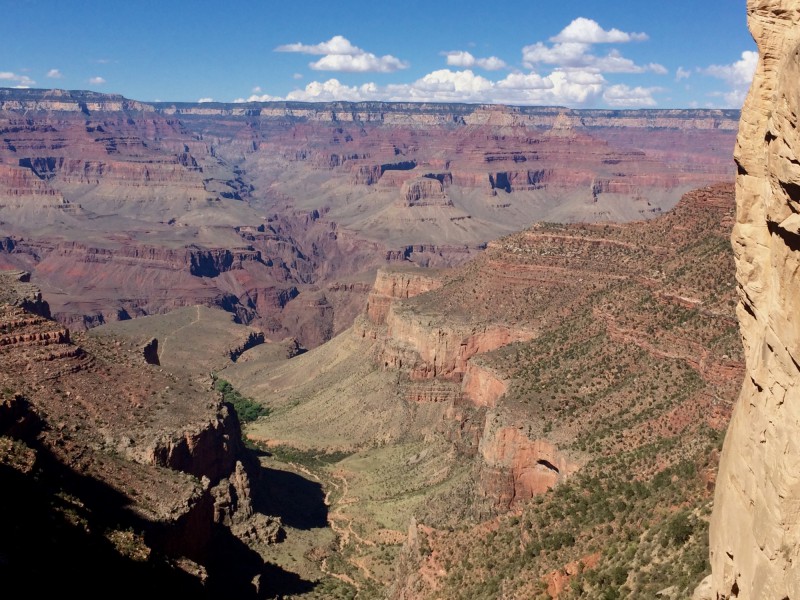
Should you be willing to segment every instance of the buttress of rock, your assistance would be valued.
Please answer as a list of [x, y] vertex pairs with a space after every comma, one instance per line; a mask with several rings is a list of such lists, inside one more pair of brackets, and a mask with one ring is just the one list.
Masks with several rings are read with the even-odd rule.
[[800, 136], [796, 128], [800, 106], [800, 0], [748, 0], [748, 22], [761, 54], [754, 80], [743, 110], [737, 145], [737, 219], [732, 238], [735, 253], [740, 302], [737, 310], [746, 359], [746, 376], [722, 452], [710, 533], [713, 593], [720, 599], [800, 599], [800, 317]]

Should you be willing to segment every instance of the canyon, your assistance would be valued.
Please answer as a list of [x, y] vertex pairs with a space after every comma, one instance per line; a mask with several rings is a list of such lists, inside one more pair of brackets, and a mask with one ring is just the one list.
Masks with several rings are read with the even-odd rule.
[[[794, 598], [793, 376], [792, 276], [796, 246], [793, 76], [797, 70], [791, 17], [784, 0], [749, 0], [750, 23], [763, 54], [730, 163], [739, 111], [701, 110], [616, 111], [534, 107], [383, 103], [149, 103], [89, 92], [0, 89], [0, 451], [2, 473], [22, 491], [3, 500], [4, 514], [21, 516], [1, 524], [0, 571], [21, 581], [39, 574], [47, 523], [55, 521], [55, 544], [45, 555], [68, 584], [88, 570], [66, 551], [75, 545], [109, 572], [123, 573], [143, 593], [164, 589], [206, 597], [387, 598], [689, 598]], [[242, 425], [220, 383], [266, 413]]]
[[[276, 353], [269, 343], [250, 349], [219, 373], [245, 393], [272, 408], [269, 417], [248, 425], [247, 436], [276, 457], [305, 456], [303, 466], [331, 488], [331, 526], [340, 531], [338, 574], [366, 597], [420, 598], [497, 597], [500, 583], [507, 597], [591, 597], [625, 587], [624, 597], [639, 598], [674, 586], [673, 597], [690, 594], [706, 571], [706, 534], [718, 449], [744, 370], [735, 321], [732, 258], [727, 238], [734, 217], [732, 187], [723, 184], [687, 194], [671, 212], [650, 221], [626, 225], [540, 225], [491, 243], [479, 257], [455, 269], [388, 268], [379, 271], [365, 311], [350, 329], [305, 354]], [[667, 533], [676, 518], [686, 519], [688, 533], [676, 542]], [[576, 571], [573, 563], [587, 557], [592, 569]], [[624, 577], [614, 583], [610, 574], [624, 568]], [[621, 545], [631, 550], [623, 557], [616, 552]]]
[[602, 111], [555, 108], [393, 103], [304, 103], [206, 104], [147, 103], [90, 92], [0, 89], [0, 267], [27, 270], [46, 295], [54, 317], [74, 330], [199, 304], [227, 309], [242, 323], [255, 325], [272, 340], [294, 337], [306, 348], [313, 348], [350, 326], [363, 307], [377, 268], [411, 263], [427, 267], [455, 266], [475, 256], [488, 242], [537, 221], [624, 221], [651, 218], [672, 207], [685, 191], [731, 178], [730, 154], [739, 111], [703, 110]]

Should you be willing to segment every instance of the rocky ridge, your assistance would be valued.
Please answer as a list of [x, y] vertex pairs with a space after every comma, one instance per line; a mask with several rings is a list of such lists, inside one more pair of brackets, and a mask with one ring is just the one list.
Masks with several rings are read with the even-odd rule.
[[[17, 481], [18, 497], [5, 499], [3, 505], [21, 503], [15, 518], [26, 526], [18, 530], [9, 519], [3, 521], [2, 572], [6, 581], [20, 581], [35, 573], [40, 561], [33, 560], [30, 552], [52, 552], [60, 585], [68, 584], [95, 567], [74, 564], [61, 544], [73, 544], [98, 560], [98, 570], [115, 561], [120, 563], [113, 573], [151, 571], [130, 588], [143, 590], [162, 584], [204, 595], [225, 584], [255, 598], [256, 591], [250, 580], [262, 578], [263, 566], [234, 534], [246, 536], [252, 544], [272, 544], [281, 537], [281, 521], [253, 511], [252, 490], [260, 474], [242, 444], [237, 416], [206, 386], [179, 378], [147, 363], [141, 346], [114, 337], [73, 339], [69, 330], [47, 318], [49, 311], [23, 273], [0, 271], [0, 345], [2, 404], [0, 408], [0, 463], [7, 481]], [[41, 532], [34, 509], [42, 503], [49, 505], [50, 521], [66, 519], [51, 532]], [[217, 547], [226, 547], [242, 561], [243, 570], [228, 572]], [[84, 576], [83, 584], [102, 586], [107, 576], [97, 573]]]

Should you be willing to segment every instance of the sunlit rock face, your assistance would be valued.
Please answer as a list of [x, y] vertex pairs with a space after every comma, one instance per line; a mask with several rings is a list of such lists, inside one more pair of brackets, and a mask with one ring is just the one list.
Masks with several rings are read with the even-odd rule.
[[736, 259], [740, 301], [738, 314], [746, 359], [746, 373], [743, 388], [726, 438], [719, 473], [710, 535], [714, 593], [719, 598], [783, 599], [800, 597], [800, 391], [800, 279], [797, 272], [800, 265], [800, 137], [796, 129], [800, 98], [800, 3], [795, 0], [748, 0], [748, 22], [761, 54], [753, 85], [744, 106], [736, 149], [737, 175], [737, 219], [732, 238]]

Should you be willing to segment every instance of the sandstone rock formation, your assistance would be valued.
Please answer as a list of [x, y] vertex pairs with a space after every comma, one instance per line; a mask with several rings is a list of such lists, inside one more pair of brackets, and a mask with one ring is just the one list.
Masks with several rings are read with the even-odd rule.
[[800, 361], [799, 281], [797, 271], [800, 264], [800, 182], [798, 120], [800, 105], [797, 86], [800, 66], [800, 4], [794, 0], [748, 0], [749, 27], [759, 47], [760, 57], [753, 84], [744, 106], [735, 156], [737, 163], [737, 219], [732, 238], [736, 259], [740, 303], [737, 310], [746, 360], [746, 376], [724, 446], [717, 483], [710, 535], [713, 588], [718, 598], [785, 599], [800, 597], [800, 522], [798, 470], [800, 463], [799, 427], [800, 417], [800, 388], [797, 384]]

